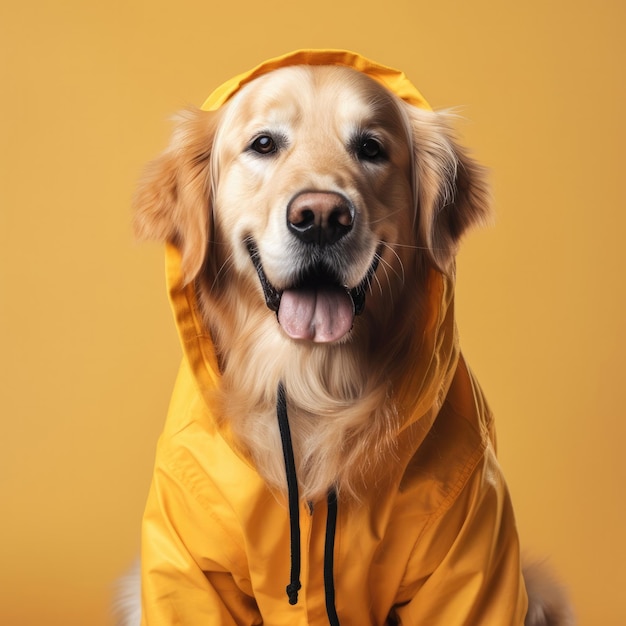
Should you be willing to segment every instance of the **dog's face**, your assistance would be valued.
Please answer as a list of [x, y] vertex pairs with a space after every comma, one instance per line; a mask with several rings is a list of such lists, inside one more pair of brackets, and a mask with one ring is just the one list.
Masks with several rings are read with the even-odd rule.
[[444, 116], [409, 106], [372, 79], [348, 68], [297, 66], [278, 69], [247, 84], [217, 112], [189, 112], [182, 118], [170, 149], [154, 163], [138, 194], [137, 226], [142, 235], [175, 241], [183, 253], [183, 270], [188, 281], [200, 275], [214, 298], [226, 289], [237, 289], [248, 307], [266, 307], [276, 312], [283, 332], [292, 340], [334, 343], [349, 341], [355, 319], [365, 308], [390, 309], [405, 290], [417, 289], [417, 268], [425, 263], [449, 271], [459, 238], [466, 227], [487, 214], [487, 194], [480, 168], [467, 158], [452, 140]]
[[[256, 271], [268, 306], [277, 311], [281, 327], [291, 338], [325, 342], [343, 339], [352, 327], [354, 314], [362, 309], [366, 292], [379, 260], [391, 250], [412, 245], [412, 179], [407, 124], [396, 101], [384, 89], [362, 74], [343, 69], [290, 67], [263, 76], [244, 88], [231, 103], [214, 143], [215, 166], [214, 225], [217, 240], [224, 241], [235, 271], [242, 276]], [[390, 266], [397, 263], [391, 259], [382, 261]]]

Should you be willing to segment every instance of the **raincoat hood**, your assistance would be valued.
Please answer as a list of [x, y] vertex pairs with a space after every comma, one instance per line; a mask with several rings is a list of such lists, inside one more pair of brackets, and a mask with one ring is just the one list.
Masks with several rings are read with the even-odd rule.
[[319, 50], [306, 49], [295, 51], [263, 62], [252, 69], [242, 73], [230, 79], [214, 90], [201, 107], [205, 110], [214, 110], [219, 108], [235, 93], [243, 86], [258, 77], [279, 68], [296, 65], [333, 65], [347, 67], [361, 72], [376, 80], [399, 97], [412, 105], [430, 110], [430, 107], [423, 96], [411, 83], [403, 72], [374, 62], [354, 52], [343, 50]]
[[[289, 507], [262, 480], [249, 457], [239, 449], [224, 421], [215, 418], [214, 391], [220, 386], [220, 372], [213, 340], [202, 322], [194, 285], [184, 281], [179, 250], [172, 243], [166, 246], [166, 274], [170, 299], [183, 351], [183, 360], [175, 386], [165, 428], [158, 445], [153, 481], [144, 516], [142, 560], [143, 626], [198, 623], [234, 625], [270, 624], [274, 626], [355, 624], [366, 626], [425, 624], [440, 626], [455, 624], [522, 626], [527, 600], [520, 572], [517, 536], [508, 494], [496, 460], [492, 415], [478, 385], [460, 353], [454, 319], [454, 278], [431, 269], [427, 279], [425, 307], [414, 326], [421, 339], [413, 357], [413, 367], [395, 391], [405, 411], [395, 458], [390, 459], [392, 482], [373, 484], [362, 500], [337, 507], [337, 495], [331, 491], [326, 502], [301, 503], [289, 488]], [[338, 50], [300, 50], [268, 61], [227, 81], [209, 96], [202, 108], [215, 111], [250, 81], [277, 68], [293, 65], [342, 65], [363, 72], [412, 105], [429, 110], [428, 103], [402, 72], [377, 64], [353, 52]], [[288, 482], [290, 478], [286, 404], [279, 388], [277, 410], [283, 441]]]

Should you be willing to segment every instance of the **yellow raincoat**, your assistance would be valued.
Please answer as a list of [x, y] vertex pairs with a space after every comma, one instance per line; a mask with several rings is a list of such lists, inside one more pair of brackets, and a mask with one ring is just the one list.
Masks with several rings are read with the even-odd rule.
[[[293, 551], [287, 502], [269, 490], [248, 460], [235, 450], [227, 431], [217, 426], [210, 391], [221, 383], [212, 341], [200, 323], [193, 287], [183, 286], [178, 250], [168, 245], [166, 252], [168, 288], [184, 353], [165, 428], [158, 445], [153, 481], [143, 521], [142, 566], [142, 624], [147, 626], [254, 625], [283, 626], [328, 625], [329, 601], [342, 626], [401, 625], [427, 626], [522, 626], [528, 602], [521, 574], [517, 533], [509, 496], [496, 456], [492, 416], [479, 387], [460, 354], [454, 321], [452, 279], [432, 271], [429, 279], [427, 312], [416, 331], [424, 334], [423, 342], [405, 392], [417, 397], [416, 408], [399, 434], [398, 456], [390, 461], [391, 482], [372, 487], [361, 504], [339, 502], [330, 552], [332, 571], [328, 572], [328, 503], [300, 503], [299, 524], [300, 589], [297, 604], [290, 604], [285, 589], [290, 580]], [[344, 51], [301, 51], [270, 61], [226, 83], [213, 94], [202, 108], [217, 108], [244, 83], [265, 72], [288, 64], [343, 64], [363, 71], [412, 104], [429, 107], [403, 74]]]

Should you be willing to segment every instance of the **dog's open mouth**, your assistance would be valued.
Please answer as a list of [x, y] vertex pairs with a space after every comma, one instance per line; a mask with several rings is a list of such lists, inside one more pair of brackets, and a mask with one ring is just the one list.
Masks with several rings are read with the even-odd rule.
[[248, 238], [246, 244], [251, 259], [257, 272], [268, 308], [276, 313], [279, 323], [286, 334], [291, 338], [324, 343], [338, 341], [347, 335], [352, 328], [355, 317], [363, 312], [368, 289], [379, 262], [379, 253], [375, 254], [369, 270], [360, 284], [351, 289], [341, 284], [339, 278], [326, 268], [321, 266], [312, 267], [302, 275], [296, 284], [280, 291], [272, 285], [265, 274], [256, 245], [252, 239]]

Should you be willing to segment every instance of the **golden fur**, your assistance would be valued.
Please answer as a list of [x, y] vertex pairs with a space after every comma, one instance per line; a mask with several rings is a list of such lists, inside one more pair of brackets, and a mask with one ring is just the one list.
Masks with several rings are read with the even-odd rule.
[[[405, 103], [368, 77], [347, 67], [282, 67], [247, 84], [217, 112], [188, 109], [179, 115], [170, 148], [149, 165], [135, 198], [135, 228], [139, 237], [174, 242], [181, 249], [184, 279], [195, 284], [205, 323], [215, 342], [222, 374], [221, 415], [228, 420], [239, 445], [252, 455], [261, 475], [275, 488], [284, 489], [285, 473], [276, 421], [276, 391], [279, 380], [286, 384], [292, 435], [302, 497], [313, 500], [324, 496], [332, 483], [342, 492], [358, 497], [361, 486], [377, 473], [376, 463], [393, 451], [395, 426], [410, 407], [398, 406], [391, 393], [409, 369], [410, 348], [422, 338], [414, 333], [429, 266], [451, 273], [458, 241], [465, 229], [489, 216], [489, 194], [484, 171], [457, 145], [450, 128], [450, 114], [417, 109]], [[294, 340], [285, 334], [267, 305], [245, 242], [254, 240], [268, 280], [279, 290], [288, 287], [298, 273], [300, 251], [285, 225], [285, 211], [292, 197], [304, 191], [338, 192], [349, 199], [357, 213], [349, 241], [332, 260], [348, 289], [362, 282], [377, 255], [380, 259], [363, 314], [355, 319], [353, 329], [341, 340], [328, 343]], [[351, 147], [354, 136], [374, 136], [384, 151], [384, 159], [360, 159]], [[279, 148], [268, 156], [250, 150], [255, 137], [272, 135]]]

